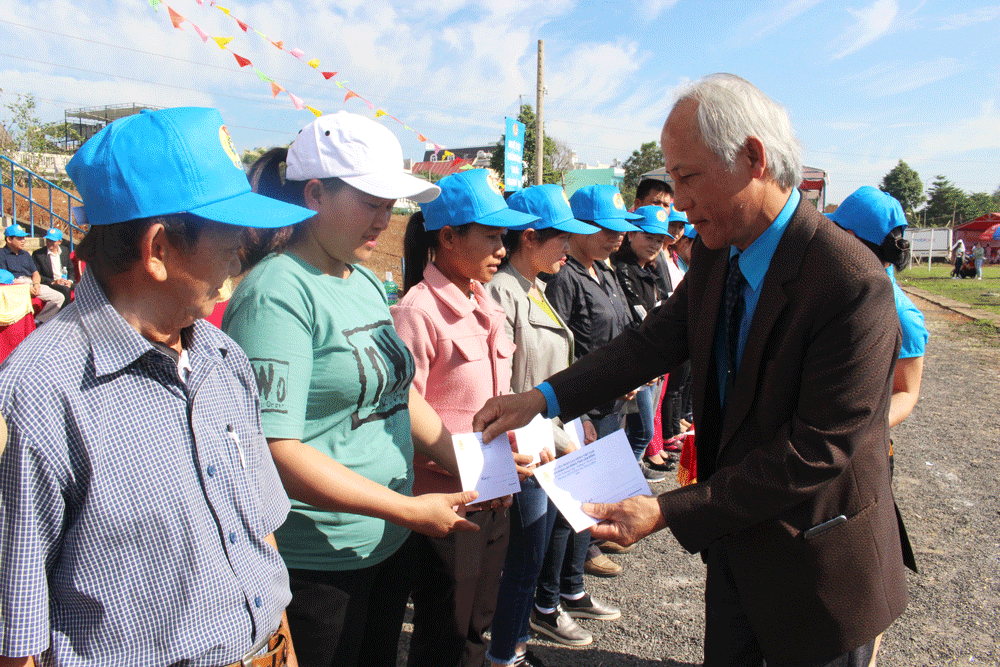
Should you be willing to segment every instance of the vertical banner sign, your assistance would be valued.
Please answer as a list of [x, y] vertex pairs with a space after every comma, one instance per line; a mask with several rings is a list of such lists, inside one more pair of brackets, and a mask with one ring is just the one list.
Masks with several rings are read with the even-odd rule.
[[504, 145], [505, 155], [504, 191], [511, 192], [522, 189], [523, 177], [522, 173], [523, 141], [525, 125], [514, 119], [506, 118], [505, 147]]

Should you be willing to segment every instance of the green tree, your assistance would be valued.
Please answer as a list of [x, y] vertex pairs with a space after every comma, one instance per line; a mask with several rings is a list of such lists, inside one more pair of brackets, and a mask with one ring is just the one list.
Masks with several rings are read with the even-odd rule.
[[967, 198], [966, 193], [952, 183], [944, 175], [938, 175], [928, 190], [928, 198], [925, 212], [927, 224], [933, 226], [949, 226], [960, 221], [962, 217]]
[[240, 156], [241, 161], [245, 169], [249, 169], [250, 166], [266, 152], [271, 149], [266, 147], [258, 147], [251, 149], [245, 149]]
[[634, 202], [635, 192], [643, 174], [664, 166], [663, 155], [657, 142], [651, 141], [642, 144], [639, 149], [633, 151], [632, 155], [622, 164], [625, 172], [621, 188], [620, 188], [627, 207], [631, 207]]
[[[525, 125], [523, 145], [523, 162], [522, 166], [523, 180], [525, 187], [535, 183], [536, 115], [531, 104], [522, 104], [517, 120]], [[560, 155], [568, 152], [565, 144], [546, 134], [543, 139], [543, 183], [551, 183], [562, 184], [563, 175], [568, 168]], [[497, 143], [497, 147], [491, 159], [490, 166], [502, 179], [505, 169], [505, 133]]]
[[987, 213], [994, 212], [1000, 212], [1000, 193], [991, 194], [980, 192], [969, 195], [961, 207], [961, 217], [963, 221], [968, 221], [973, 220]]
[[881, 190], [891, 195], [899, 201], [911, 223], [915, 222], [914, 212], [925, 200], [923, 192], [923, 185], [917, 172], [908, 166], [903, 160], [899, 160], [898, 165], [885, 175], [880, 186]]

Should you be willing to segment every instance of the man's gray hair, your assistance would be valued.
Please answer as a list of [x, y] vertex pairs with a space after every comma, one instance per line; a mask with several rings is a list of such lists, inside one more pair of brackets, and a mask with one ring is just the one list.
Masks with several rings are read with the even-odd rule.
[[737, 153], [742, 149], [748, 137], [755, 137], [763, 143], [770, 176], [783, 188], [788, 189], [799, 186], [802, 172], [801, 147], [795, 136], [787, 111], [745, 79], [731, 74], [718, 73], [706, 76], [681, 90], [674, 108], [685, 100], [695, 100], [698, 104], [696, 118], [702, 138], [708, 148], [723, 160], [731, 170], [734, 166]]

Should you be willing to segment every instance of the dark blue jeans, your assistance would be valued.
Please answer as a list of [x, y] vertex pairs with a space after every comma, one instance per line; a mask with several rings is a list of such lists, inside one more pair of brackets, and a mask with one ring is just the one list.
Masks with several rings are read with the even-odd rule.
[[486, 657], [490, 661], [501, 664], [512, 664], [515, 660], [515, 646], [529, 639], [529, 619], [536, 585], [549, 543], [558, 511], [538, 484], [532, 477], [521, 482], [521, 491], [515, 495], [511, 510], [510, 537], [496, 608], [491, 626], [491, 645]]
[[661, 386], [658, 382], [655, 386], [644, 385], [639, 390], [634, 400], [639, 411], [627, 415], [625, 421], [625, 429], [627, 437], [635, 455], [637, 461], [641, 459], [654, 434], [655, 414]]
[[[553, 608], [559, 603], [559, 594], [574, 595], [584, 591], [584, 566], [591, 540], [589, 529], [577, 534], [560, 513], [555, 522], [550, 543], [539, 575], [535, 601], [536, 605], [541, 608]], [[616, 412], [602, 418], [593, 420], [593, 424], [599, 438], [604, 437], [618, 429], [621, 419]]]

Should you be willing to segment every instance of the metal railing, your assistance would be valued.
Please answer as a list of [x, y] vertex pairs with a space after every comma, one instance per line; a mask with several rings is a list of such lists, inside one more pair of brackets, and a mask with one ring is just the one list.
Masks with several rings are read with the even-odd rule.
[[[8, 200], [10, 214], [14, 222], [26, 223], [30, 226], [29, 236], [35, 236], [36, 214], [40, 224], [47, 216], [47, 225], [45, 231], [56, 226], [56, 220], [62, 223], [62, 231], [67, 233], [71, 252], [75, 246], [74, 231], [82, 234], [86, 231], [74, 223], [72, 217], [72, 208], [83, 204], [81, 198], [6, 156], [0, 156], [0, 214], [6, 216], [8, 211]], [[54, 207], [54, 197], [65, 197], [66, 207], [66, 216], [61, 215]], [[27, 220], [18, 219], [18, 200], [27, 203]], [[48, 203], [36, 201], [35, 190], [40, 190], [47, 194]]]

